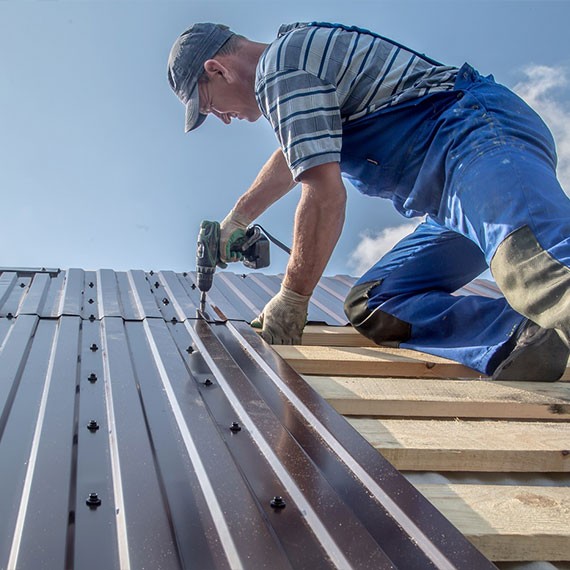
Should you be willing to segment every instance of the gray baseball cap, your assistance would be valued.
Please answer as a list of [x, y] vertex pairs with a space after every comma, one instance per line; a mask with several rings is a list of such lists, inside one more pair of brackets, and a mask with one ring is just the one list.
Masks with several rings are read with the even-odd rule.
[[199, 112], [198, 80], [204, 71], [204, 62], [212, 58], [234, 33], [225, 25], [209, 23], [196, 23], [179, 36], [171, 49], [168, 61], [168, 78], [170, 86], [186, 108], [185, 125], [185, 133], [198, 127], [203, 123], [207, 116]]

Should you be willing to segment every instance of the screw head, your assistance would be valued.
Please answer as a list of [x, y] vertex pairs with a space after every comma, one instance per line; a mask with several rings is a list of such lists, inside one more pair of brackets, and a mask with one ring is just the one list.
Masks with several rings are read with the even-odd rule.
[[91, 493], [90, 493], [86, 501], [86, 504], [91, 508], [96, 508], [101, 505], [101, 499], [99, 498], [97, 493], [93, 492]]
[[191, 346], [189, 346], [186, 350], [186, 351], [188, 354], [192, 354], [194, 352], [194, 348]]
[[236, 433], [240, 431], [241, 431], [242, 428], [238, 422], [232, 422], [232, 424], [229, 429], [233, 432]]
[[168, 299], [169, 298], [163, 298], [162, 302], [163, 302], [164, 305], [168, 305], [170, 303]]
[[93, 288], [94, 287], [94, 283], [93, 282], [89, 282], [88, 286], [89, 288]]
[[160, 284], [157, 280], [154, 284], [155, 289], [156, 288], [159, 288], [160, 286]]
[[94, 352], [96, 352], [97, 351], [99, 347], [98, 348], [97, 344], [93, 343], [90, 347], [90, 350]]
[[88, 378], [88, 379], [91, 383], [95, 383], [97, 380], [97, 375], [95, 373], [91, 373]]
[[92, 432], [98, 431], [100, 426], [99, 426], [96, 420], [90, 420], [87, 425], [87, 429]]
[[270, 506], [275, 509], [282, 509], [286, 507], [286, 503], [285, 502], [281, 496], [274, 496], [270, 503]]
[[210, 386], [214, 383], [208, 378], [204, 381], [204, 385], [206, 386]]

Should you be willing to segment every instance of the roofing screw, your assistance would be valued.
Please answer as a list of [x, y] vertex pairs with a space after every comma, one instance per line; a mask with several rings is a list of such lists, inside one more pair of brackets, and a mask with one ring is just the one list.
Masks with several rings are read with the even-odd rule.
[[163, 298], [162, 302], [163, 302], [164, 305], [168, 305], [169, 304], [169, 300], [167, 298]]
[[196, 289], [196, 284], [193, 283], [191, 286], [191, 289], [194, 290]]
[[179, 321], [175, 318], [177, 317], [173, 317], [171, 320], [172, 325], [173, 324], [175, 324]]
[[87, 425], [87, 429], [92, 432], [94, 432], [98, 430], [99, 428], [99, 426], [96, 420], [90, 420]]
[[158, 281], [156, 282], [155, 282], [154, 286], [155, 288], [159, 288], [160, 284]]
[[187, 277], [188, 273], [187, 272], [183, 272], [183, 277]]
[[148, 273], [152, 276], [154, 275], [154, 271], [152, 270]]
[[232, 422], [232, 424], [229, 429], [233, 432], [236, 433], [240, 431], [242, 429], [238, 422]]
[[93, 282], [89, 282], [88, 286], [90, 287], [88, 288], [92, 288], [94, 287], [94, 283]]
[[276, 496], [270, 501], [270, 506], [275, 509], [282, 509], [286, 507], [286, 503], [285, 502], [281, 496]]
[[[204, 385], [206, 386], [210, 386], [214, 383], [208, 378], [204, 381]], [[239, 431], [238, 429], [237, 431]], [[235, 422], [234, 423], [235, 425]]]
[[89, 321], [92, 322], [96, 321], [95, 320], [95, 317], [92, 313], [89, 317]]
[[96, 352], [98, 350], [98, 346], [94, 343], [93, 343], [90, 348], [90, 349], [92, 352]]
[[88, 379], [91, 383], [95, 383], [97, 380], [97, 375], [95, 373], [91, 373]]
[[86, 504], [91, 508], [96, 508], [101, 505], [101, 499], [99, 498], [97, 493], [90, 493], [88, 499], [87, 497]]
[[24, 282], [23, 284], [22, 282], [20, 285], [20, 288], [24, 288], [25, 286]]
[[13, 315], [10, 311], [7, 315], [7, 319], [10, 320], [13, 318]]
[[194, 352], [194, 348], [191, 346], [189, 346], [186, 350], [186, 351], [188, 354], [192, 354]]
[[91, 297], [88, 301], [89, 304], [93, 304], [94, 302], [94, 301]]

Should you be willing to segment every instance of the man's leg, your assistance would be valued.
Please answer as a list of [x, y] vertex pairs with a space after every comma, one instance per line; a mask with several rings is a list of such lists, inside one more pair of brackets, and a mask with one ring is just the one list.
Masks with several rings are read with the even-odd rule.
[[360, 278], [347, 297], [344, 310], [355, 328], [376, 342], [398, 341], [401, 346], [456, 360], [485, 374], [491, 374], [511, 351], [513, 334], [525, 320], [508, 305], [504, 298], [494, 299], [478, 296], [458, 296], [451, 294], [476, 277], [487, 268], [484, 254], [478, 246], [464, 236], [449, 230], [432, 221], [422, 224]]
[[[472, 89], [467, 90], [448, 124], [464, 137], [455, 137], [459, 142], [449, 156], [448, 184], [438, 219], [439, 223], [464, 235], [479, 245], [498, 284], [510, 305], [517, 311], [545, 329], [555, 329], [566, 345], [570, 347], [570, 202], [556, 178], [556, 154], [551, 134], [538, 116], [510, 91], [488, 80], [479, 80]], [[560, 360], [569, 354], [558, 350]]]

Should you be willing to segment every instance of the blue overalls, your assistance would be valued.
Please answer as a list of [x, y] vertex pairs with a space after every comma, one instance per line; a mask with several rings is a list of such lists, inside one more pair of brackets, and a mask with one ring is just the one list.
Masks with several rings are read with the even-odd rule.
[[490, 265], [499, 246], [515, 231], [526, 226], [552, 261], [568, 274], [570, 261], [570, 203], [556, 178], [556, 156], [553, 138], [540, 118], [516, 95], [489, 77], [484, 78], [466, 63], [459, 71], [454, 91], [435, 94], [378, 112], [344, 126], [341, 165], [342, 173], [364, 194], [391, 199], [399, 212], [408, 217], [427, 214], [428, 218], [360, 278], [355, 287], [364, 286], [367, 319], [376, 310], [403, 326], [400, 346], [456, 360], [485, 374], [491, 374], [512, 348], [508, 343], [525, 318], [511, 307], [505, 299], [452, 295], [455, 291], [476, 277]]

